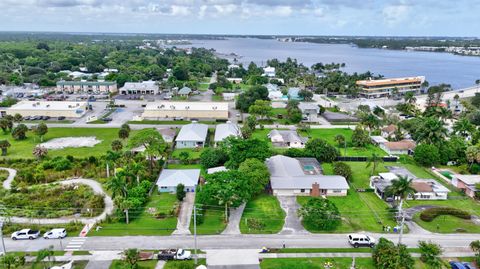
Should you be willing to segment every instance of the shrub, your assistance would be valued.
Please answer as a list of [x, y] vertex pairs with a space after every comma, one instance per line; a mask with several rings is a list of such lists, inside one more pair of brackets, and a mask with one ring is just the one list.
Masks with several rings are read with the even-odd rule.
[[440, 162], [440, 154], [438, 149], [436, 146], [429, 144], [421, 144], [415, 148], [414, 159], [417, 163], [423, 166], [431, 166]]
[[328, 231], [334, 230], [336, 228], [341, 224], [341, 220], [340, 213], [338, 209], [334, 203], [329, 200], [322, 198], [311, 198], [307, 203], [300, 208], [299, 213], [303, 219], [304, 223], [319, 230]]
[[248, 219], [247, 220], [247, 225], [249, 229], [256, 230], [260, 230], [264, 229], [266, 225], [265, 222], [259, 219], [254, 218], [250, 218]]
[[347, 164], [343, 162], [335, 162], [333, 166], [334, 173], [341, 176], [345, 177], [346, 180], [350, 182], [352, 178], [353, 173], [350, 166]]
[[463, 219], [471, 219], [471, 215], [467, 212], [466, 211], [454, 208], [446, 207], [437, 207], [433, 208], [430, 208], [425, 210], [421, 212], [420, 217], [420, 219], [424, 221], [429, 222], [433, 221], [436, 217], [443, 215], [448, 215], [457, 217]]

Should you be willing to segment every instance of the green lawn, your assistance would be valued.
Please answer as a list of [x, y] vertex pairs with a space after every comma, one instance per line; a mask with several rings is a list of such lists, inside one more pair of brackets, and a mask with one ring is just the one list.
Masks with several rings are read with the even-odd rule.
[[163, 269], [193, 269], [197, 267], [199, 265], [206, 265], [206, 260], [204, 259], [198, 259], [198, 265], [196, 266], [194, 262], [194, 260], [182, 261], [174, 261], [176, 260], [167, 261]]
[[[140, 261], [137, 263], [138, 265], [137, 269], [153, 269], [157, 266], [155, 265], [159, 262], [156, 260], [149, 260], [145, 261]], [[123, 261], [118, 260], [114, 260], [109, 268], [112, 269], [121, 269], [128, 268], [126, 263]]]
[[[161, 193], [163, 194], [153, 194], [150, 201], [145, 207], [145, 211], [141, 212], [137, 218], [132, 219], [128, 225], [124, 222], [106, 223], [99, 224], [102, 228], [98, 231], [92, 230], [88, 235], [95, 236], [116, 236], [139, 235], [170, 235], [176, 228], [178, 218], [170, 216], [162, 219], [157, 219], [154, 212], [161, 213], [168, 215], [177, 202], [176, 197], [174, 194]], [[148, 209], [154, 209], [151, 213]]]
[[[371, 166], [367, 168], [367, 162], [346, 162], [351, 168], [353, 173], [353, 177], [352, 184], [357, 188], [369, 188], [370, 177], [372, 172], [372, 168]], [[377, 167], [374, 175], [378, 175], [378, 173], [383, 172], [389, 172], [387, 171], [389, 170], [384, 167], [387, 163], [380, 163]]]
[[476, 224], [470, 220], [466, 220], [462, 219], [452, 216], [439, 216], [432, 221], [428, 222], [422, 221], [419, 217], [419, 212], [414, 217], [414, 221], [422, 227], [427, 230], [432, 232], [445, 233], [456, 233], [460, 232], [471, 233], [480, 233], [480, 226]]
[[[98, 156], [104, 155], [106, 151], [111, 149], [111, 142], [118, 138], [118, 128], [50, 128], [44, 138], [44, 142], [54, 138], [86, 136], [94, 136], [102, 142], [92, 147], [72, 148], [68, 148], [56, 150], [49, 150], [48, 154], [50, 157], [71, 155], [75, 157]], [[13, 139], [10, 134], [6, 134], [0, 133], [0, 140], [6, 139], [11, 143], [11, 147], [8, 150], [7, 156], [0, 158], [33, 158], [32, 151], [35, 146], [40, 143], [40, 139], [31, 132], [27, 132], [27, 140], [17, 141]], [[130, 135], [135, 132], [134, 130]]]
[[[351, 189], [346, 197], [329, 197], [328, 199], [336, 205], [340, 212], [342, 219], [341, 225], [332, 232], [343, 233], [358, 231], [382, 232], [382, 226], [384, 225], [392, 227], [396, 225], [387, 209], [387, 204], [372, 193], [358, 193], [352, 190]], [[304, 224], [306, 229], [311, 232], [317, 233], [328, 232], [326, 231], [322, 231], [308, 225]], [[297, 201], [301, 205], [305, 204], [312, 197], [307, 197], [297, 197]]]
[[[20, 269], [42, 269], [47, 267], [44, 267], [44, 264], [49, 264], [47, 263], [42, 263], [44, 262], [36, 264], [35, 265], [31, 263], [26, 263], [22, 266], [17, 267], [13, 267], [11, 268]], [[87, 267], [88, 261], [74, 261], [72, 269], [83, 269]], [[52, 262], [53, 265], [55, 265], [59, 266], [65, 264], [64, 262]], [[4, 267], [0, 267], [1, 269], [6, 268]]]
[[[204, 223], [197, 225], [197, 234], [201, 234], [205, 235], [212, 234], [219, 234], [225, 229], [226, 225], [224, 218], [224, 211], [222, 208], [215, 206], [210, 206], [212, 207], [207, 206], [207, 210], [203, 211], [204, 217]], [[192, 220], [190, 224], [190, 230], [193, 235], [194, 228], [193, 215]]]
[[[280, 232], [284, 224], [285, 212], [281, 208], [278, 199], [274, 196], [263, 194], [256, 197], [252, 200], [247, 203], [241, 219], [240, 225], [240, 229], [242, 233], [276, 233]], [[247, 224], [248, 219], [257, 219], [261, 221], [265, 224], [265, 228], [258, 230], [250, 230]]]
[[[353, 132], [353, 130], [346, 128], [338, 128], [334, 129], [311, 129], [306, 133], [301, 134], [313, 138], [320, 138], [325, 140], [329, 143], [333, 145], [338, 148], [342, 156], [366, 156], [368, 157], [375, 153], [381, 156], [386, 156], [387, 154], [380, 148], [373, 145], [369, 145], [364, 148], [357, 148], [351, 146], [351, 139]], [[343, 144], [340, 148], [334, 139], [337, 134], [341, 134], [345, 137], [347, 142], [347, 146], [346, 155], [345, 154], [345, 150]]]
[[201, 154], [204, 149], [205, 148], [200, 148], [192, 149], [186, 148], [188, 149], [176, 149], [172, 152], [171, 157], [173, 159], [180, 159], [180, 156], [181, 152], [187, 152], [189, 155], [189, 159], [193, 159], [194, 160], [199, 159]]
[[[352, 264], [352, 258], [274, 258], [276, 259], [271, 258], [267, 259], [263, 259], [260, 265], [261, 269], [325, 269], [325, 262], [331, 262], [333, 266], [331, 267], [337, 269], [348, 269]], [[356, 258], [355, 260], [356, 268], [367, 269], [375, 269], [373, 262], [371, 258]]]

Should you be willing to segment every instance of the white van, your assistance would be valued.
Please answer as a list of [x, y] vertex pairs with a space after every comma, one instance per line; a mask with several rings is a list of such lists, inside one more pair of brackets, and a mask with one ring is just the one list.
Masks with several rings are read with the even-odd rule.
[[46, 239], [61, 239], [66, 237], [67, 235], [67, 233], [65, 229], [63, 228], [59, 228], [57, 229], [53, 229], [44, 233], [43, 238]]
[[361, 234], [349, 234], [348, 237], [348, 241], [353, 247], [357, 248], [361, 246], [363, 246], [374, 247], [375, 243], [375, 239], [367, 235]]

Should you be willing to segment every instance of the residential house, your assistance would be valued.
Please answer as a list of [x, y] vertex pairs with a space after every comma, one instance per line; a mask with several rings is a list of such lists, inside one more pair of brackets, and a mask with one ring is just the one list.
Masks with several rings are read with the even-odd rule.
[[242, 83], [243, 79], [241, 78], [227, 78], [227, 82], [228, 81], [234, 84], [238, 84]]
[[301, 100], [303, 99], [299, 96], [300, 88], [294, 87], [292, 87], [288, 89], [288, 96], [289, 100]]
[[391, 124], [387, 126], [383, 128], [382, 128], [381, 132], [381, 136], [385, 138], [387, 138], [393, 136], [398, 129], [397, 125]]
[[373, 144], [379, 146], [383, 144], [390, 142], [382, 136], [370, 136], [371, 140]]
[[300, 148], [304, 148], [308, 138], [300, 136], [296, 131], [292, 130], [275, 130], [277, 129], [270, 131], [267, 136], [271, 141], [273, 145], [277, 147]]
[[475, 192], [477, 192], [476, 185], [480, 183], [480, 175], [467, 175], [453, 174], [452, 177], [451, 184], [463, 191], [466, 195], [472, 198], [475, 198]]
[[408, 155], [412, 154], [416, 146], [415, 142], [411, 140], [401, 140], [403, 141], [387, 142], [381, 144], [378, 146], [390, 155]]
[[228, 169], [224, 166], [218, 166], [220, 167], [216, 167], [208, 168], [207, 170], [207, 174], [211, 174], [219, 172], [228, 171]]
[[192, 90], [188, 87], [184, 87], [182, 88], [179, 90], [178, 90], [177, 94], [180, 96], [184, 97], [188, 97], [192, 92]]
[[230, 101], [235, 100], [235, 97], [239, 94], [237, 93], [225, 92], [223, 93], [222, 94], [223, 100], [226, 101]]
[[174, 128], [161, 128], [157, 129], [160, 134], [161, 134], [164, 141], [168, 143], [172, 143], [173, 142], [177, 132], [178, 131]]
[[263, 70], [264, 74], [262, 75], [272, 78], [276, 76], [276, 71], [275, 67], [266, 66], [268, 67], [264, 67]]
[[316, 103], [300, 102], [298, 106], [298, 107], [302, 113], [304, 121], [305, 120], [311, 122], [315, 122], [317, 119], [318, 115], [320, 112], [320, 108]]
[[240, 137], [241, 135], [240, 129], [238, 125], [230, 122], [226, 122], [228, 123], [218, 124], [216, 127], [214, 138], [215, 145], [219, 145], [217, 144], [222, 141], [229, 136]]
[[[408, 197], [406, 199], [427, 200], [445, 200], [448, 198], [448, 194], [450, 190], [435, 180], [433, 179], [420, 179], [416, 178], [412, 180], [411, 187], [415, 190], [415, 194]], [[379, 176], [375, 176], [371, 177], [370, 182], [370, 186], [378, 196], [382, 199], [389, 200], [395, 199], [386, 193], [388, 187], [391, 186], [393, 180], [397, 180], [398, 176], [393, 173], [379, 173]]]
[[208, 125], [204, 124], [194, 123], [183, 125], [175, 141], [176, 145], [176, 148], [192, 148], [203, 147], [205, 146], [208, 132]]
[[281, 155], [277, 155], [267, 159], [266, 164], [270, 172], [270, 181], [273, 194], [277, 196], [346, 196], [349, 185], [344, 177], [336, 175], [323, 175], [320, 165], [316, 159], [312, 158], [293, 158]]
[[270, 83], [264, 85], [267, 89], [269, 93], [268, 96], [270, 100], [274, 101], [285, 100], [287, 99], [283, 94], [278, 86], [278, 85]]
[[159, 86], [157, 85], [155, 81], [144, 81], [142, 82], [126, 82], [122, 88], [120, 88], [120, 94], [125, 95], [134, 94], [151, 95], [155, 95], [159, 93]]
[[198, 183], [200, 175], [200, 169], [163, 169], [159, 176], [159, 177], [156, 183], [159, 192], [175, 193], [177, 188], [178, 184], [184, 184], [186, 192], [194, 192]]

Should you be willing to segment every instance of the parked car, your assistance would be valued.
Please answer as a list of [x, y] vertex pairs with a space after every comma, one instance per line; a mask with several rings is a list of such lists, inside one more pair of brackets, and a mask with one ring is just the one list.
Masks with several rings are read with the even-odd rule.
[[367, 235], [361, 234], [349, 234], [348, 237], [348, 241], [353, 247], [357, 248], [361, 246], [375, 247], [374, 246], [376, 242], [375, 239]]
[[66, 231], [64, 228], [55, 228], [57, 229], [53, 229], [44, 233], [43, 238], [46, 239], [61, 239], [66, 237], [67, 236], [67, 232]]
[[160, 251], [157, 255], [157, 258], [160, 260], [190, 260], [191, 258], [191, 252], [183, 249], [167, 249], [169, 250], [164, 250]]
[[22, 230], [12, 233], [11, 237], [13, 240], [26, 239], [32, 240], [38, 238], [40, 234], [40, 231], [37, 230], [23, 229]]
[[59, 118], [58, 116], [58, 120], [64, 120], [66, 118], [64, 116], [60, 116]]
[[466, 262], [462, 262], [450, 261], [450, 265], [452, 269], [473, 269], [476, 267], [473, 267], [470, 263]]

